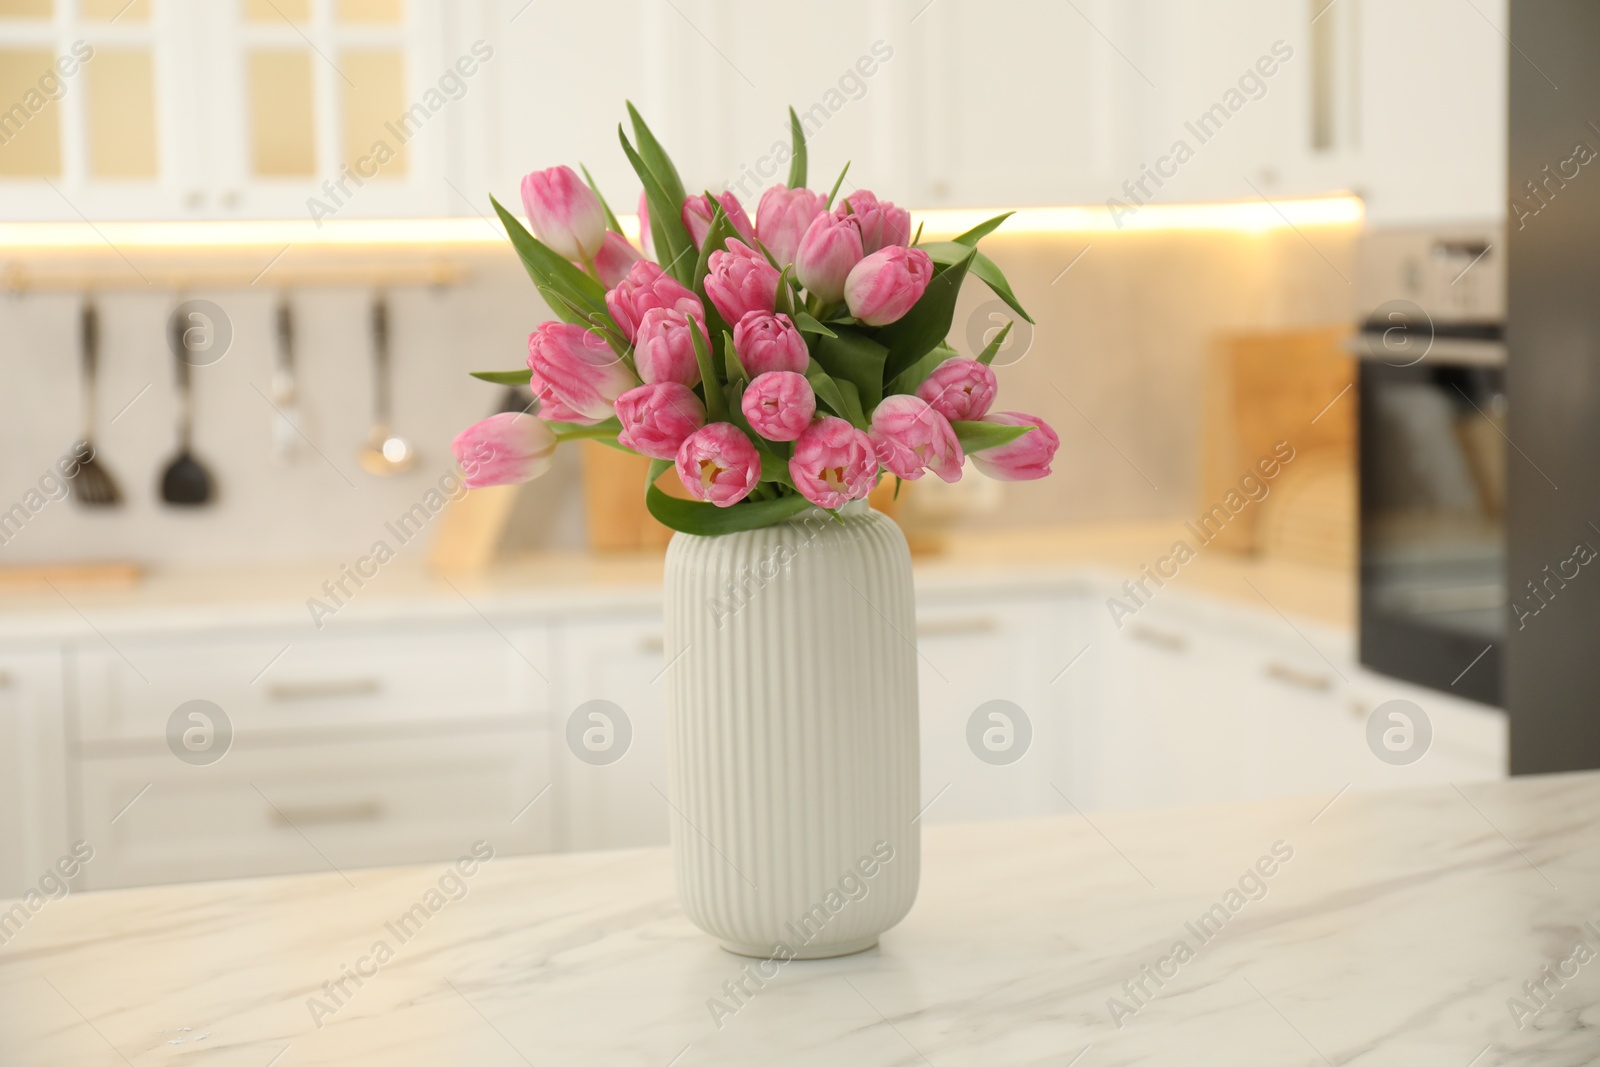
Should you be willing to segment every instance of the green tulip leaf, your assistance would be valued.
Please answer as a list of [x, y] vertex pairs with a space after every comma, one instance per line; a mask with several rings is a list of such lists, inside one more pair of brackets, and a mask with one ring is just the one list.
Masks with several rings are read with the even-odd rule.
[[837, 334], [831, 329], [803, 310], [796, 310], [790, 317], [796, 328], [801, 332], [832, 338], [837, 338]]
[[835, 197], [844, 180], [851, 163], [847, 161], [829, 193], [825, 203], [825, 210], [831, 209]]
[[469, 372], [472, 377], [498, 385], [515, 386], [528, 385], [531, 380], [531, 370], [525, 368], [520, 370], [500, 371]]
[[854, 385], [866, 411], [870, 412], [881, 399], [886, 363], [890, 350], [871, 337], [855, 330], [841, 327], [836, 333], [819, 337], [813, 348], [813, 357], [832, 378], [841, 383], [848, 382]]
[[681, 183], [676, 198], [664, 185], [629, 141], [623, 128], [619, 125], [618, 132], [623, 149], [644, 188], [651, 227], [651, 235], [658, 261], [665, 272], [686, 286], [693, 286], [694, 245], [681, 219], [682, 200]]
[[800, 188], [806, 186], [807, 176], [807, 155], [806, 140], [803, 126], [792, 105], [789, 112], [791, 130], [792, 150], [791, 164], [787, 183], [789, 188]]
[[727, 402], [722, 387], [722, 383], [716, 372], [708, 340], [702, 333], [697, 319], [692, 315], [687, 315], [691, 337], [701, 376], [708, 421], [719, 422], [728, 421]]
[[977, 245], [979, 240], [995, 230], [1015, 212], [1008, 211], [986, 221], [954, 238], [954, 242], [972, 247]]
[[604, 302], [605, 287], [538, 240], [492, 196], [491, 202], [527, 272], [538, 287], [559, 295], [559, 305], [551, 308], [566, 321], [587, 326], [604, 323], [615, 329]]
[[672, 202], [680, 207], [686, 196], [685, 187], [672, 161], [632, 103], [628, 101], [626, 106], [639, 148], [639, 154]]
[[645, 485], [646, 490], [653, 488], [657, 480], [668, 470], [673, 468], [675, 464], [672, 460], [662, 459], [652, 459], [647, 474]]
[[1016, 426], [979, 421], [953, 420], [951, 425], [964, 452], [968, 454], [1002, 446], [1011, 442], [1034, 429], [1032, 425]]
[[885, 386], [885, 395], [900, 393], [914, 393], [917, 389], [944, 360], [958, 357], [959, 353], [944, 343], [937, 345], [909, 368], [897, 376]]
[[1002, 347], [1009, 333], [1014, 325], [1014, 321], [1008, 321], [996, 334], [977, 357], [978, 362], [989, 366]]
[[1023, 319], [1031, 324], [1035, 321], [1019, 303], [1000, 268], [989, 257], [978, 251], [971, 265], [971, 273], [982, 281]]
[[711, 536], [761, 528], [800, 514], [813, 506], [802, 496], [795, 494], [764, 501], [744, 501], [730, 507], [720, 508], [710, 503], [682, 500], [669, 496], [653, 485], [646, 490], [646, 507], [656, 519], [673, 530], [694, 535]]
[[816, 360], [811, 358], [806, 377], [818, 399], [830, 409], [834, 415], [844, 418], [859, 429], [865, 429], [867, 424], [853, 386], [847, 396], [840, 383], [831, 377]]

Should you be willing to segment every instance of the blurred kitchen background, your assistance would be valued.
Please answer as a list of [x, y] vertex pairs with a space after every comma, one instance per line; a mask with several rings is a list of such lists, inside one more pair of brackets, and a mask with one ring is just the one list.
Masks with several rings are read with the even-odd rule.
[[[941, 821], [1318, 793], [1596, 764], [1592, 717], [1573, 727], [1567, 691], [1523, 746], [1508, 715], [1507, 497], [1535, 541], [1514, 585], [1552, 641], [1590, 611], [1584, 592], [1521, 592], [1600, 531], [1540, 513], [1546, 480], [1571, 492], [1555, 451], [1520, 457], [1506, 374], [1508, 223], [1562, 232], [1582, 205], [1572, 140], [1600, 143], [1576, 118], [1530, 150], [1509, 192], [1508, 107], [1551, 86], [1511, 45], [1508, 0], [1231, 0], [1218, 4], [941, 0], [806, 0], [803, 12], [716, 0], [0, 0], [0, 430], [0, 616], [0, 896], [17, 890], [78, 838], [96, 847], [85, 888], [434, 859], [481, 835], [514, 852], [665, 843], [659, 582], [664, 533], [644, 516], [638, 469], [602, 449], [565, 447], [552, 474], [525, 487], [447, 498], [451, 436], [507, 400], [467, 371], [521, 367], [529, 331], [548, 315], [492, 217], [489, 193], [520, 215], [519, 180], [530, 169], [583, 162], [619, 214], [632, 215], [640, 191], [614, 133], [633, 100], [695, 188], [736, 188], [748, 210], [788, 168], [768, 163], [792, 104], [807, 122], [811, 185], [873, 189], [945, 235], [1005, 207], [1020, 212], [985, 244], [1038, 324], [1018, 323], [1000, 358], [1000, 404], [1042, 413], [1063, 440], [1053, 478], [1033, 483], [918, 481], [893, 506], [918, 558], [926, 819]], [[1015, 763], [993, 766], [967, 749], [968, 716], [992, 699], [1012, 700], [1031, 717], [1031, 741]], [[84, 434], [91, 362], [94, 459], [120, 492], [114, 505], [62, 497], [51, 471]], [[575, 711], [594, 699], [622, 708], [631, 734], [623, 756], [597, 765], [567, 742]], [[1010, 316], [984, 287], [966, 290], [950, 343], [974, 354]], [[205, 355], [180, 362], [170, 341], [179, 308]], [[1399, 752], [1380, 741], [1397, 708], [1417, 739]], [[1179, 540], [1196, 558], [1165, 570]], [[193, 431], [181, 440], [186, 379]]]

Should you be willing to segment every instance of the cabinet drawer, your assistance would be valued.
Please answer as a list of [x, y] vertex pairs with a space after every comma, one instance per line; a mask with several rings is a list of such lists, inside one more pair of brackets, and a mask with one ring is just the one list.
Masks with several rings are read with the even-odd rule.
[[236, 734], [301, 734], [429, 722], [542, 721], [549, 708], [549, 686], [535, 668], [549, 674], [546, 630], [542, 626], [505, 631], [515, 648], [479, 627], [445, 628], [395, 627], [335, 636], [270, 635], [239, 639], [219, 639], [198, 635], [176, 635], [158, 640], [118, 640], [118, 651], [91, 648], [82, 653], [77, 727], [82, 742], [162, 739], [169, 716], [179, 705], [198, 698], [215, 703], [226, 713]]
[[551, 797], [527, 806], [549, 783], [548, 735], [544, 731], [520, 730], [461, 734], [446, 738], [364, 741], [275, 747], [239, 744], [214, 765], [195, 767], [165, 755], [84, 759], [81, 763], [79, 835], [95, 847], [95, 859], [85, 867], [87, 887], [100, 888], [452, 860], [480, 838], [503, 854], [543, 851], [550, 847]]

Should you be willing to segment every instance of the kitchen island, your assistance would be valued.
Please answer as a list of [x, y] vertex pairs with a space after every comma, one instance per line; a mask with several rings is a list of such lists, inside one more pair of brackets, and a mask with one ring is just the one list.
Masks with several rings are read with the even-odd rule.
[[384, 1065], [634, 1064], [657, 1067], [715, 1064], [1204, 1064], [1587, 1065], [1600, 1056], [1600, 773], [1583, 774], [1284, 799], [1221, 807], [1080, 815], [1063, 794], [1060, 817], [927, 828], [920, 897], [908, 918], [870, 951], [840, 960], [764, 964], [729, 955], [689, 924], [675, 901], [669, 852], [650, 849], [515, 858], [495, 852], [496, 826], [462, 845], [456, 863], [99, 892], [48, 900], [5, 930], [0, 952], [0, 1064], [59, 1064]]

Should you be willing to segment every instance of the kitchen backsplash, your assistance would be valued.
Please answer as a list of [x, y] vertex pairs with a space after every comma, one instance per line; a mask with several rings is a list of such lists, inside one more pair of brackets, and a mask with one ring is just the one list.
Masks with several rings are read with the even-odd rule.
[[[287, 462], [274, 456], [272, 389], [277, 293], [266, 279], [249, 291], [109, 292], [98, 295], [101, 341], [97, 455], [123, 487], [123, 507], [93, 511], [52, 496], [50, 473], [80, 435], [82, 414], [78, 348], [79, 296], [61, 293], [1, 295], [0, 512], [44, 500], [26, 522], [0, 525], [0, 565], [88, 559], [197, 564], [343, 559], [363, 551], [453, 469], [448, 442], [464, 426], [493, 410], [499, 391], [467, 377], [467, 370], [520, 366], [528, 332], [545, 314], [524, 274], [508, 261], [477, 268], [463, 285], [390, 292], [395, 429], [411, 440], [420, 458], [409, 473], [379, 479], [355, 462], [372, 420], [373, 364], [368, 328], [371, 291], [353, 288], [294, 291], [297, 383], [304, 436]], [[990, 525], [1183, 516], [1194, 503], [1198, 483], [1202, 385], [1207, 347], [1219, 333], [1346, 323], [1353, 319], [1354, 229], [1238, 234], [1195, 232], [992, 237], [986, 244], [1039, 324], [1029, 332], [1023, 322], [1000, 357], [1000, 408], [1025, 407], [1044, 416], [1062, 436], [1055, 477], [978, 496], [960, 523]], [[235, 336], [224, 358], [192, 371], [196, 409], [193, 450], [217, 479], [218, 500], [206, 509], [177, 509], [159, 502], [159, 474], [176, 452], [177, 397], [165, 318], [180, 298], [212, 300], [226, 310]], [[522, 495], [512, 537], [517, 547], [579, 547], [584, 534], [576, 451]], [[983, 343], [1002, 307], [983, 286], [969, 282], [957, 313], [951, 341], [964, 351]], [[941, 490], [930, 484], [916, 489], [932, 504]], [[409, 543], [419, 550], [433, 529]]]

